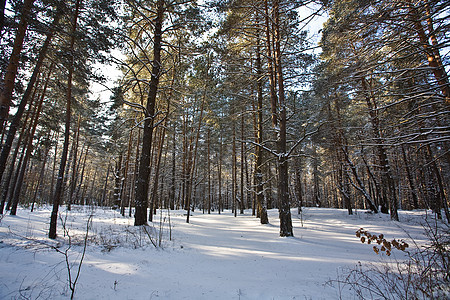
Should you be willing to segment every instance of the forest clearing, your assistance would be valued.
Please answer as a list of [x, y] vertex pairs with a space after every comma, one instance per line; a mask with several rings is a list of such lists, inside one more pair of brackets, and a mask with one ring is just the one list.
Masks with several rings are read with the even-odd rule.
[[99, 299], [447, 299], [450, 277], [449, 239], [450, 149], [450, 5], [448, 0], [90, 0], [0, 0], [0, 299], [70, 298]]
[[[387, 239], [404, 239], [414, 248], [411, 238], [421, 247], [428, 242], [423, 232], [426, 219], [432, 221], [432, 217], [424, 211], [400, 211], [401, 223], [390, 221], [389, 216], [358, 211], [355, 215], [348, 216], [345, 210], [317, 208], [305, 208], [301, 216], [293, 212], [293, 224], [297, 237], [280, 238], [278, 232], [277, 210], [269, 210], [270, 224], [263, 225], [247, 211], [235, 218], [231, 212], [204, 214], [199, 210], [191, 214], [191, 223], [185, 223], [185, 211], [170, 211], [170, 224], [168, 211], [159, 211], [155, 217], [159, 220], [162, 212], [163, 219], [161, 246], [154, 247], [146, 234], [133, 225], [133, 219], [121, 216], [117, 211], [102, 208], [75, 207], [69, 212], [61, 212], [68, 234], [58, 233], [59, 238], [52, 240], [47, 238], [48, 222], [50, 215], [50, 207], [42, 207], [32, 213], [22, 208], [18, 216], [5, 216], [0, 225], [0, 299], [67, 299], [70, 295], [67, 270], [63, 255], [46, 245], [57, 245], [61, 251], [68, 247], [68, 235], [72, 238], [72, 247], [68, 253], [73, 273], [77, 270], [83, 248], [87, 220], [92, 215], [86, 251], [75, 293], [75, 299], [358, 299], [349, 285], [337, 284], [337, 280], [360, 263], [366, 269], [369, 263], [379, 266], [405, 261], [407, 257], [402, 251], [393, 249], [391, 256], [374, 253], [371, 245], [363, 244], [354, 234], [361, 227], [375, 234], [384, 234]], [[160, 225], [158, 220], [150, 226], [154, 242], [158, 244]]]

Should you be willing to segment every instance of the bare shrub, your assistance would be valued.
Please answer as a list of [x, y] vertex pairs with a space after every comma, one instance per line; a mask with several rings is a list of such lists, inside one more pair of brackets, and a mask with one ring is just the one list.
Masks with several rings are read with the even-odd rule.
[[[424, 226], [425, 234], [429, 240], [425, 246], [419, 246], [413, 239], [414, 248], [408, 251], [409, 245], [402, 240], [387, 240], [382, 234], [374, 235], [361, 228], [355, 234], [363, 243], [374, 244], [372, 248], [375, 253], [384, 255], [379, 263], [362, 264], [360, 261], [354, 268], [342, 270], [337, 279], [328, 282], [333, 286], [338, 286], [340, 294], [343, 288], [349, 288], [355, 293], [357, 298], [362, 299], [449, 299], [450, 294], [449, 281], [450, 230], [448, 224], [431, 224], [427, 222]], [[394, 248], [408, 255], [406, 260], [400, 261], [389, 256]]]

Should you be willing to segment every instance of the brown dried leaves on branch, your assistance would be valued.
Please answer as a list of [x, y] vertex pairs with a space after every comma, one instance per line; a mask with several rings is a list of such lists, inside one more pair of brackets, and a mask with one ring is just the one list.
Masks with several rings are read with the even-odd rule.
[[404, 251], [410, 246], [402, 240], [398, 240], [394, 239], [390, 241], [385, 239], [383, 234], [378, 235], [372, 234], [362, 228], [361, 228], [356, 231], [356, 237], [360, 238], [361, 242], [369, 244], [376, 243], [373, 247], [373, 249], [376, 254], [380, 254], [380, 252], [386, 253], [389, 257], [393, 248]]

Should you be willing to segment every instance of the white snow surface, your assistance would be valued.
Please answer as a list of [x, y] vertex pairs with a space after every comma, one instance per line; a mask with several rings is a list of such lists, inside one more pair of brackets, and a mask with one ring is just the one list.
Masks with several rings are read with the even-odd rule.
[[347, 269], [355, 267], [358, 263], [378, 263], [387, 259], [402, 260], [406, 256], [398, 250], [389, 257], [375, 254], [372, 250], [372, 245], [362, 244], [355, 235], [356, 230], [363, 228], [374, 234], [383, 233], [386, 239], [414, 239], [417, 243], [424, 242], [422, 225], [426, 211], [400, 211], [401, 222], [391, 221], [388, 215], [372, 214], [360, 211], [350, 217], [345, 209], [305, 208], [301, 216], [292, 208], [292, 218], [295, 237], [279, 238], [279, 222], [277, 210], [269, 210], [269, 224], [263, 226], [249, 211], [235, 217], [231, 212], [204, 214], [199, 210], [191, 214], [190, 223], [186, 223], [185, 211], [171, 211], [169, 228], [169, 213], [165, 210], [158, 212], [148, 230], [157, 245], [161, 222], [162, 230], [161, 247], [155, 248], [141, 227], [133, 226], [134, 218], [123, 217], [115, 210], [75, 206], [69, 213], [61, 206], [58, 222], [58, 239], [52, 240], [47, 238], [51, 207], [40, 207], [31, 213], [28, 209], [20, 208], [16, 216], [4, 215], [0, 223], [0, 299], [69, 299], [70, 295], [65, 257], [47, 245], [57, 245], [63, 253], [69, 246], [69, 241], [62, 228], [63, 220], [71, 238], [71, 248], [67, 251], [74, 279], [83, 248], [88, 218], [93, 215], [88, 237], [86, 253], [76, 287], [74, 299], [351, 299], [356, 298], [348, 288], [328, 285]]

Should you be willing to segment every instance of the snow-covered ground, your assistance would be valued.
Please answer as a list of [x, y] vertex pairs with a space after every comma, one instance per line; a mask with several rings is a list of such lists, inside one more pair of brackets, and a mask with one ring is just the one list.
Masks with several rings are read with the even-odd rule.
[[[270, 225], [263, 225], [248, 212], [235, 218], [229, 210], [219, 216], [216, 211], [209, 215], [196, 211], [191, 215], [190, 224], [186, 223], [185, 211], [170, 211], [157, 212], [153, 225], [148, 229], [154, 244], [159, 245], [160, 223], [162, 227], [161, 247], [155, 248], [144, 230], [132, 226], [135, 219], [121, 216], [117, 211], [99, 208], [76, 207], [68, 213], [62, 208], [61, 217], [58, 221], [58, 238], [55, 242], [47, 238], [50, 215], [50, 207], [42, 207], [30, 213], [28, 209], [19, 209], [17, 216], [5, 215], [0, 224], [0, 299], [69, 299], [68, 276], [64, 255], [45, 245], [57, 246], [62, 253], [69, 247], [68, 237], [64, 235], [61, 224], [65, 223], [73, 245], [67, 253], [72, 264], [72, 281], [75, 276], [82, 251], [89, 216], [93, 215], [89, 232], [87, 248], [76, 288], [75, 299], [340, 299], [353, 299], [352, 293], [346, 288], [339, 292], [338, 287], [327, 284], [348, 268], [352, 268], [359, 262], [377, 262], [388, 257], [374, 254], [371, 245], [363, 244], [355, 236], [355, 231], [362, 227], [372, 233], [377, 234], [383, 233], [387, 239], [399, 238], [407, 240], [411, 237], [420, 243], [424, 239], [421, 224], [425, 216], [425, 211], [400, 212], [401, 222], [391, 222], [388, 215], [374, 215], [360, 211], [350, 217], [345, 210], [316, 208], [305, 208], [301, 217], [293, 209], [292, 214], [295, 238], [280, 238], [278, 214], [276, 210], [269, 210]], [[404, 259], [404, 253], [395, 250], [390, 259]]]

